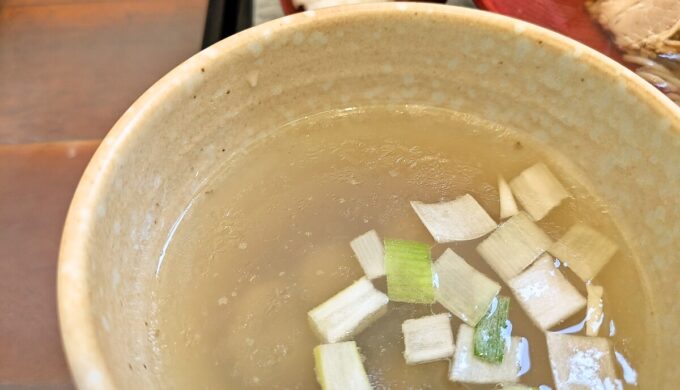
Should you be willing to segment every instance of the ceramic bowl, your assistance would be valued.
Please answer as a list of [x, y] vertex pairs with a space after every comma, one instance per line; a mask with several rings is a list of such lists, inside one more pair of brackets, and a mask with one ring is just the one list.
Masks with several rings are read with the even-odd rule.
[[163, 387], [164, 373], [154, 348], [154, 338], [145, 325], [156, 310], [151, 290], [163, 244], [179, 214], [206, 178], [222, 165], [227, 155], [246, 146], [260, 134], [301, 116], [329, 109], [380, 103], [429, 105], [464, 111], [523, 131], [566, 156], [587, 175], [594, 191], [606, 201], [638, 258], [637, 269], [647, 289], [636, 293], [645, 294], [650, 304], [645, 321], [650, 342], [639, 366], [641, 388], [663, 388], [663, 384], [680, 382], [673, 360], [680, 349], [680, 282], [680, 206], [680, 110], [655, 89], [612, 60], [572, 40], [521, 21], [479, 11], [433, 4], [385, 3], [300, 13], [260, 25], [224, 40], [190, 58], [156, 83], [124, 113], [100, 146], [86, 170], [73, 199], [63, 234], [58, 273], [59, 314], [66, 354], [77, 385], [84, 389], [147, 389]]

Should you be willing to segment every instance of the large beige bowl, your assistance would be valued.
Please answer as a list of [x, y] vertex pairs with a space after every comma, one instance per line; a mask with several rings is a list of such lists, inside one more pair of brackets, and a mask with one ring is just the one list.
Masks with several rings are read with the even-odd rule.
[[[588, 175], [597, 193], [607, 201], [639, 258], [638, 270], [649, 289], [639, 293], [649, 295], [648, 330], [652, 341], [640, 367], [642, 389], [664, 388], [680, 382], [680, 370], [673, 368], [680, 349], [680, 245], [680, 110], [622, 66], [573, 41], [532, 25], [497, 15], [453, 7], [422, 4], [383, 4], [299, 14], [261, 25], [225, 40], [197, 54], [164, 77], [131, 106], [106, 137], [83, 176], [70, 209], [63, 236], [58, 275], [59, 312], [65, 348], [76, 383], [83, 389], [147, 389], [159, 387], [164, 374], [153, 350], [145, 323], [155, 305], [149, 293], [163, 244], [178, 215], [204, 180], [234, 151], [245, 146], [264, 131], [304, 115], [332, 108], [381, 103], [397, 103], [439, 106], [469, 112], [504, 125], [519, 128], [567, 156]], [[146, 370], [130, 370], [127, 362], [144, 363]]]

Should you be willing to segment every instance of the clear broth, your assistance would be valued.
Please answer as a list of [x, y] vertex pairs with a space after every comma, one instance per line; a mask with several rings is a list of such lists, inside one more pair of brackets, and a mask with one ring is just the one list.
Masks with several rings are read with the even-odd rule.
[[[497, 174], [510, 179], [538, 160], [547, 163], [574, 196], [538, 223], [555, 240], [577, 221], [586, 222], [619, 243], [620, 250], [594, 282], [605, 287], [605, 317], [601, 336], [610, 334], [610, 320], [615, 321], [614, 347], [635, 366], [649, 341], [645, 339], [645, 299], [633, 258], [604, 205], [590, 192], [567, 160], [517, 132], [456, 112], [436, 108], [403, 107], [371, 107], [322, 113], [290, 123], [226, 162], [224, 167], [194, 199], [170, 240], [161, 264], [154, 293], [158, 302], [156, 316], [151, 322], [168, 388], [239, 388], [300, 389], [319, 388], [314, 376], [312, 348], [319, 343], [307, 324], [307, 312], [364, 274], [349, 247], [349, 240], [373, 228], [383, 237], [418, 240], [432, 244], [434, 260], [449, 246], [480, 271], [501, 282], [474, 249], [480, 240], [437, 246], [409, 206], [410, 199], [431, 202], [450, 200], [469, 192], [473, 195], [496, 221], [499, 217]], [[446, 311], [439, 305], [412, 305], [389, 302], [388, 313], [355, 338], [365, 358], [365, 366], [375, 388], [406, 389], [467, 388], [447, 380], [448, 361], [412, 366], [404, 363], [401, 324], [406, 319]], [[531, 322], [516, 302], [511, 303], [512, 332], [529, 340], [532, 367], [520, 380], [528, 385], [552, 384], [544, 335]], [[558, 327], [562, 329], [579, 323], [585, 315], [581, 312]], [[585, 294], [584, 283], [567, 276]], [[453, 317], [454, 335], [461, 321]], [[503, 283], [502, 295], [513, 296]], [[384, 291], [384, 279], [376, 283]]]

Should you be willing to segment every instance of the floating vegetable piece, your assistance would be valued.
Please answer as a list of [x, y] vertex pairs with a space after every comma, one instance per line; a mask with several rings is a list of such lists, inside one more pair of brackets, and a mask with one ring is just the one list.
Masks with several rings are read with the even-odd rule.
[[587, 295], [586, 328], [586, 335], [591, 336], [597, 336], [604, 319], [603, 306], [603, 302], [602, 298], [603, 294], [603, 287], [589, 284], [587, 286]]
[[510, 341], [506, 347], [505, 356], [501, 364], [494, 364], [486, 362], [474, 356], [474, 347], [473, 343], [474, 329], [465, 324], [461, 324], [458, 333], [456, 341], [456, 349], [449, 373], [449, 379], [454, 382], [460, 382], [482, 384], [512, 383], [517, 381], [520, 373], [520, 361], [522, 344], [527, 341], [519, 337], [512, 337]]
[[523, 171], [520, 175], [511, 180], [510, 185], [513, 193], [519, 202], [532, 218], [537, 221], [542, 219], [555, 207], [559, 205], [562, 201], [570, 196], [566, 189], [552, 173], [544, 163], [538, 163]]
[[314, 348], [315, 368], [317, 379], [323, 390], [345, 390], [349, 389], [366, 390], [370, 390], [371, 386], [360, 356], [356, 343], [352, 341], [337, 343], [320, 345]]
[[402, 325], [402, 329], [405, 347], [404, 356], [407, 364], [418, 364], [445, 359], [452, 356], [454, 351], [454, 347], [453, 336], [450, 321], [450, 315], [445, 313], [414, 319], [406, 320]]
[[498, 364], [503, 361], [506, 345], [506, 341], [509, 341], [508, 313], [509, 313], [510, 298], [502, 296], [498, 296], [492, 303], [487, 313], [475, 327], [474, 338], [474, 352], [475, 356], [482, 360], [492, 363]]
[[411, 204], [416, 213], [432, 236], [439, 243], [472, 240], [483, 236], [494, 230], [497, 226], [497, 224], [471, 195], [467, 194], [452, 201], [432, 204], [427, 204], [413, 200]]
[[347, 340], [365, 328], [371, 323], [385, 313], [389, 298], [385, 294], [374, 288], [371, 282], [364, 277], [357, 281], [308, 313], [311, 326], [323, 341], [331, 343]]
[[510, 187], [506, 181], [503, 177], [499, 175], [498, 178], [499, 198], [500, 206], [500, 218], [505, 219], [509, 218], [519, 213], [518, 207], [515, 200]]
[[509, 286], [519, 303], [537, 326], [546, 331], [585, 307], [586, 300], [555, 266], [552, 256], [545, 254], [523, 273], [508, 281]]
[[584, 281], [592, 280], [611, 259], [618, 249], [614, 243], [600, 233], [588, 226], [583, 224], [576, 224], [569, 229], [565, 234], [549, 248], [549, 252], [563, 262]]
[[389, 299], [393, 301], [412, 303], [434, 303], [435, 294], [432, 265], [429, 245], [420, 242], [401, 240], [385, 240], [385, 264], [387, 279], [387, 287]]
[[608, 340], [604, 338], [573, 335], [547, 332], [546, 336], [551, 369], [557, 390], [597, 389], [616, 390], [622, 389], [622, 382], [617, 378]]
[[447, 249], [434, 264], [434, 268], [438, 282], [438, 287], [436, 291], [436, 298], [439, 303], [459, 318], [471, 326], [475, 326], [486, 313], [492, 301], [501, 289], [500, 285], [472, 267], [462, 258], [450, 249]]
[[521, 212], [505, 222], [494, 232], [477, 246], [477, 251], [502, 279], [506, 281], [517, 275], [528, 266], [541, 254], [549, 248], [552, 242], [549, 236], [542, 230], [524, 213]]
[[374, 279], [385, 275], [384, 256], [384, 248], [383, 243], [375, 230], [371, 230], [351, 240], [350, 245], [362, 268], [368, 279]]

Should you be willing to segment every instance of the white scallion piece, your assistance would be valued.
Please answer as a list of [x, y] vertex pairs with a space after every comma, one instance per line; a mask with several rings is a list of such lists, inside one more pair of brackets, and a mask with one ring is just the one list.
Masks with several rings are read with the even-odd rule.
[[388, 296], [373, 287], [371, 282], [364, 277], [357, 281], [308, 313], [310, 324], [319, 337], [326, 342], [331, 343], [348, 340], [386, 312]]
[[616, 376], [615, 369], [611, 355], [609, 341], [605, 338], [581, 336], [548, 332], [546, 336], [550, 361], [556, 390], [571, 390], [590, 389], [617, 390], [622, 389], [622, 383]]
[[603, 287], [590, 284], [586, 285], [587, 291], [587, 299], [586, 324], [586, 336], [597, 336], [604, 319], [603, 306], [603, 302], [602, 298], [603, 294]]
[[523, 171], [520, 175], [511, 180], [510, 185], [513, 193], [519, 202], [532, 218], [537, 221], [540, 220], [548, 214], [550, 210], [559, 205], [562, 201], [571, 196], [555, 176], [552, 173], [544, 163], [538, 163]]
[[471, 195], [467, 194], [452, 201], [432, 204], [427, 204], [417, 201], [412, 201], [411, 204], [414, 210], [437, 243], [442, 243], [471, 240], [484, 236], [496, 228], [497, 224]]
[[506, 350], [502, 363], [498, 364], [488, 363], [474, 356], [474, 348], [473, 344], [474, 328], [461, 323], [458, 332], [456, 342], [456, 348], [453, 360], [450, 367], [449, 379], [454, 382], [460, 382], [482, 384], [510, 383], [517, 382], [520, 372], [521, 344], [526, 341], [519, 337], [511, 337], [510, 342], [506, 346]]
[[555, 266], [553, 257], [545, 253], [530, 267], [524, 272], [508, 281], [509, 286], [519, 303], [537, 326], [542, 329], [547, 330], [574, 314], [586, 306], [586, 300]]
[[352, 341], [337, 343], [320, 345], [314, 348], [315, 368], [317, 379], [323, 390], [344, 390], [351, 389], [370, 390], [371, 386], [360, 356], [356, 343]]
[[513, 195], [510, 187], [506, 181], [503, 177], [499, 175], [498, 178], [499, 198], [500, 204], [500, 219], [506, 219], [518, 214], [519, 210]]
[[525, 214], [521, 212], [505, 222], [487, 238], [477, 246], [477, 251], [502, 279], [506, 281], [517, 275], [528, 266], [541, 254], [549, 248], [553, 240]]
[[402, 325], [405, 347], [404, 356], [407, 364], [417, 364], [430, 362], [445, 359], [453, 355], [454, 349], [454, 343], [449, 314], [445, 313], [414, 319], [406, 320]]
[[487, 312], [493, 299], [501, 289], [500, 285], [472, 267], [462, 258], [450, 249], [445, 251], [434, 264], [434, 269], [438, 283], [438, 287], [435, 293], [436, 300], [448, 310], [470, 326], [475, 326]]
[[383, 243], [375, 230], [371, 230], [357, 237], [350, 242], [351, 247], [362, 268], [368, 279], [374, 279], [385, 275], [384, 254], [384, 248]]
[[584, 281], [592, 280], [611, 259], [618, 249], [615, 243], [611, 241], [600, 233], [588, 226], [581, 224], [576, 224], [569, 229], [565, 234], [549, 248], [549, 252], [565, 264]]

